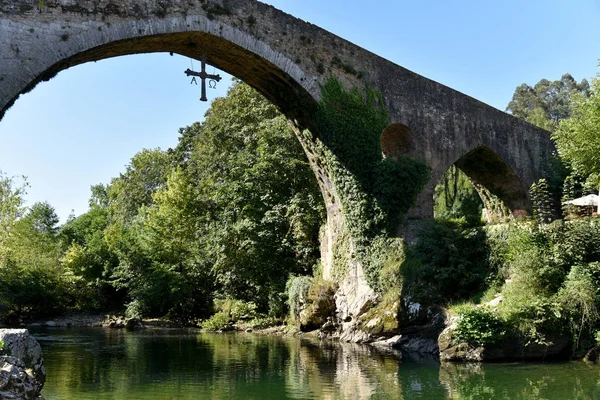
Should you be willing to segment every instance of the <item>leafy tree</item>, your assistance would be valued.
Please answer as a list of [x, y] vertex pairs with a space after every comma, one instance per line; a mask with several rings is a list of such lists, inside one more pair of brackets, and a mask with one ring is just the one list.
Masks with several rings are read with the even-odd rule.
[[552, 81], [545, 79], [540, 80], [534, 87], [524, 83], [517, 87], [512, 99], [507, 106], [506, 110], [514, 115], [546, 130], [553, 131], [557, 128], [559, 122], [570, 117], [573, 109], [571, 102], [571, 95], [576, 94], [586, 97], [589, 91], [589, 84], [585, 78], [579, 83], [568, 73], [562, 76], [560, 80]]
[[307, 274], [318, 259], [318, 233], [324, 214], [321, 197], [303, 151], [284, 117], [264, 98], [245, 84], [236, 81], [225, 98], [214, 100], [204, 124], [188, 127], [185, 137], [195, 137], [187, 171], [203, 201], [209, 223], [207, 243], [213, 243], [207, 250], [209, 259], [214, 260], [213, 269], [221, 295], [256, 302], [263, 311], [268, 307], [268, 302], [284, 291], [289, 272]]
[[[269, 309], [282, 313], [282, 296], [289, 273], [308, 273], [318, 258], [318, 234], [324, 212], [317, 186], [302, 149], [284, 117], [267, 101], [247, 85], [235, 81], [227, 96], [214, 101], [204, 121], [182, 129], [178, 146], [166, 152], [145, 150], [135, 156], [125, 172], [104, 190], [108, 195], [107, 224], [103, 230], [103, 239], [118, 261], [110, 276], [112, 285], [127, 292], [127, 314], [165, 316], [182, 319], [205, 316], [210, 311], [213, 295], [255, 302], [263, 312]], [[77, 242], [68, 252], [70, 265], [93, 265], [88, 260], [89, 244]]]
[[93, 195], [92, 201], [108, 201], [112, 207], [111, 214], [114, 218], [127, 223], [131, 222], [136, 215], [140, 206], [153, 204], [152, 194], [165, 185], [171, 163], [169, 155], [159, 149], [150, 150], [144, 149], [133, 157], [125, 172], [113, 180], [106, 190], [109, 200], [102, 200], [102, 188], [92, 187]]
[[600, 187], [600, 144], [600, 78], [595, 78], [593, 82], [589, 97], [581, 94], [573, 95], [574, 106], [571, 118], [561, 122], [557, 130], [552, 136], [556, 143], [559, 155], [565, 160], [576, 174], [588, 178], [588, 182]]
[[64, 310], [72, 304], [68, 277], [59, 262], [61, 254], [56, 225], [58, 220], [52, 206], [47, 203], [36, 203], [29, 210], [25, 210], [18, 190], [13, 190], [10, 196], [13, 201], [10, 215], [4, 221], [12, 219], [3, 237], [2, 246], [2, 263], [0, 267], [0, 319], [8, 323], [18, 323], [28, 319], [51, 315]]
[[97, 184], [90, 187], [91, 192], [91, 196], [89, 202], [89, 207], [91, 208], [95, 206], [102, 208], [108, 207], [110, 200], [108, 196], [108, 190], [109, 186], [102, 184]]
[[54, 209], [48, 202], [38, 202], [31, 206], [27, 212], [26, 218], [30, 219], [30, 222], [36, 231], [54, 236], [58, 233], [59, 229], [58, 225], [59, 221], [59, 218]]
[[26, 193], [27, 183], [25, 177], [20, 185], [12, 178], [7, 176], [0, 171], [0, 268], [6, 266], [8, 253], [7, 242], [10, 237], [12, 229], [17, 220], [23, 215], [26, 210], [23, 197]]
[[107, 202], [103, 200], [99, 201], [98, 193], [102, 194], [103, 185], [92, 186], [92, 193], [90, 201], [90, 208], [88, 212], [70, 220], [64, 224], [59, 234], [63, 256], [61, 260], [62, 265], [75, 277], [80, 291], [78, 298], [78, 307], [90, 309], [112, 309], [120, 307], [123, 300], [123, 293], [118, 291], [112, 283], [114, 271], [118, 264], [117, 254], [111, 249], [105, 238], [105, 231], [109, 225], [110, 216]]
[[[154, 205], [140, 208], [139, 216], [125, 233], [130, 240], [120, 249], [120, 263], [117, 274], [120, 284], [128, 290], [131, 301], [128, 306], [128, 314], [133, 315], [140, 314], [167, 315], [172, 318], [186, 320], [192, 317], [205, 316], [211, 309], [211, 304], [214, 278], [210, 275], [211, 269], [202, 247], [208, 245], [202, 232], [205, 220], [202, 216], [204, 209], [198, 202], [188, 177], [184, 174], [180, 168], [171, 173], [167, 181], [167, 185], [153, 195]], [[113, 229], [111, 233], [112, 237], [122, 242], [123, 234]]]
[[59, 269], [60, 248], [58, 239], [56, 236], [58, 229], [57, 225], [58, 219], [53, 207], [47, 202], [35, 203], [31, 208], [26, 211], [24, 217], [15, 222], [11, 230], [11, 235], [7, 242], [10, 264], [15, 265], [39, 268], [50, 270]]

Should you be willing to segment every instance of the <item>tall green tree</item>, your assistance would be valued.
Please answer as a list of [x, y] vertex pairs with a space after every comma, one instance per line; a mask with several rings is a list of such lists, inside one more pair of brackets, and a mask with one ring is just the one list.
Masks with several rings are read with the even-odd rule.
[[[318, 233], [324, 217], [321, 196], [302, 149], [285, 119], [274, 106], [247, 85], [235, 82], [225, 98], [216, 99], [207, 113], [205, 121], [180, 129], [180, 140], [176, 148], [165, 152], [145, 150], [135, 156], [124, 174], [114, 180], [106, 190], [108, 197], [109, 222], [104, 232], [104, 240], [119, 260], [111, 276], [114, 287], [127, 291], [128, 313], [171, 317], [181, 319], [203, 316], [210, 311], [213, 295], [258, 303], [261, 311], [281, 309], [283, 301], [280, 297], [290, 273], [310, 273], [319, 256]], [[73, 255], [81, 253], [80, 249], [74, 249]]]
[[159, 149], [143, 149], [132, 158], [130, 164], [126, 166], [126, 171], [112, 180], [110, 185], [106, 188], [108, 199], [102, 199], [102, 192], [100, 187], [92, 187], [94, 196], [92, 201], [107, 201], [111, 206], [111, 216], [125, 223], [131, 222], [136, 215], [140, 207], [152, 204], [152, 195], [166, 184], [171, 164], [171, 159], [169, 155]]
[[[119, 271], [124, 285], [128, 288], [131, 300], [128, 307], [130, 314], [144, 314], [167, 315], [171, 318], [183, 320], [205, 316], [211, 311], [214, 280], [211, 269], [211, 261], [205, 249], [213, 244], [206, 242], [208, 226], [204, 215], [205, 209], [201, 198], [196, 197], [195, 188], [180, 168], [171, 172], [165, 187], [153, 194], [154, 202], [152, 206], [141, 208], [139, 216], [129, 230], [131, 239], [129, 251], [122, 253]], [[132, 252], [132, 244], [138, 251]]]
[[324, 217], [324, 211], [321, 196], [302, 149], [283, 115], [262, 96], [245, 84], [235, 82], [225, 98], [214, 101], [204, 123], [189, 127], [185, 137], [195, 136], [187, 172], [193, 182], [197, 182], [198, 196], [205, 198], [206, 210], [210, 217], [209, 242], [213, 244], [208, 250], [210, 259], [214, 260], [213, 269], [221, 295], [256, 302], [264, 309], [268, 308], [268, 302], [282, 292], [290, 272], [307, 274], [318, 259], [318, 233]]
[[590, 95], [577, 94], [573, 96], [573, 112], [571, 118], [561, 121], [557, 130], [552, 136], [556, 143], [559, 155], [565, 160], [576, 174], [588, 178], [588, 182], [600, 187], [600, 77], [593, 80]]
[[21, 183], [17, 182], [14, 178], [8, 176], [0, 171], [0, 268], [6, 266], [9, 250], [7, 246], [9, 238], [13, 232], [13, 228], [18, 219], [22, 217], [26, 210], [25, 204], [23, 196], [26, 194], [27, 182], [24, 176]]
[[58, 233], [59, 229], [58, 224], [60, 220], [53, 207], [47, 202], [37, 202], [30, 207], [26, 217], [30, 219], [31, 224], [36, 231], [54, 236]]
[[512, 99], [507, 106], [506, 110], [514, 115], [546, 130], [553, 131], [557, 128], [559, 121], [570, 117], [573, 109], [571, 102], [571, 95], [576, 94], [587, 96], [589, 92], [589, 82], [585, 79], [578, 83], [569, 73], [562, 75], [561, 80], [551, 81], [543, 79], [532, 87], [525, 83], [517, 87]]
[[[27, 320], [51, 315], [69, 308], [72, 304], [72, 294], [69, 277], [60, 263], [61, 251], [60, 244], [57, 234], [57, 220], [54, 208], [47, 203], [37, 203], [28, 209], [22, 208], [22, 199], [18, 200], [18, 191], [12, 191], [13, 198], [12, 221], [4, 237], [2, 245], [2, 263], [0, 267], [0, 320], [10, 323], [19, 323]], [[18, 214], [18, 218], [13, 218]]]

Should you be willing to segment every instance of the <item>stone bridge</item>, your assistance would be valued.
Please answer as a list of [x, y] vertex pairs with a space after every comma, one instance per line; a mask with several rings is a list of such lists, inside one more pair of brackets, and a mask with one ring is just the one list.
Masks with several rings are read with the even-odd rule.
[[[423, 161], [431, 168], [431, 177], [408, 216], [427, 218], [433, 216], [433, 193], [435, 185], [451, 165], [456, 165], [470, 177], [482, 192], [496, 194], [510, 210], [530, 209], [527, 188], [541, 176], [554, 148], [548, 133], [459, 92], [403, 68], [322, 29], [257, 1], [243, 0], [0, 0], [0, 118], [19, 97], [41, 82], [72, 66], [111, 57], [148, 52], [171, 52], [197, 59], [205, 53], [209, 63], [241, 79], [259, 91], [280, 108], [298, 130], [311, 129], [314, 109], [321, 96], [321, 84], [333, 76], [347, 87], [371, 87], [381, 92], [384, 104], [391, 118], [391, 124], [382, 134], [382, 151], [385, 157], [404, 155]], [[329, 225], [343, 217], [343, 211], [328, 172], [318, 168], [311, 152], [307, 152], [327, 201]]]

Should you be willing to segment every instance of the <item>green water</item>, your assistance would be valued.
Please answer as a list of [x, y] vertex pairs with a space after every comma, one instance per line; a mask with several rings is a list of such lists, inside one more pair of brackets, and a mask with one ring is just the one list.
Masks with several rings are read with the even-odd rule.
[[207, 334], [172, 330], [132, 332], [88, 328], [32, 331], [44, 350], [47, 379], [43, 392], [47, 400], [62, 399], [124, 399], [344, 399], [600, 399], [600, 367], [592, 367], [580, 362], [558, 363], [524, 363], [474, 365], [464, 364], [441, 365], [433, 360], [417, 361], [391, 353], [381, 353], [368, 346], [317, 342], [303, 339], [246, 334]]

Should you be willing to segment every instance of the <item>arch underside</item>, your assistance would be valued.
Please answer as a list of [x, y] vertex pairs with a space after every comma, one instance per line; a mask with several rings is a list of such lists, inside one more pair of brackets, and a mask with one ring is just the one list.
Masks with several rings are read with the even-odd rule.
[[162, 52], [175, 53], [198, 60], [205, 54], [208, 63], [242, 80], [257, 90], [280, 109], [289, 119], [296, 120], [303, 126], [310, 125], [314, 107], [316, 103], [312, 96], [292, 78], [277, 66], [262, 57], [227, 40], [204, 32], [193, 31], [191, 32], [166, 33], [114, 41], [91, 48], [64, 59], [51, 66], [33, 80], [16, 96], [8, 104], [6, 108], [0, 111], [0, 119], [20, 95], [31, 90], [40, 82], [49, 80], [61, 71], [83, 63], [127, 55]]
[[[493, 212], [497, 214], [501, 214], [506, 211], [513, 212], [517, 210], [530, 210], [530, 205], [526, 189], [515, 172], [503, 159], [490, 149], [484, 146], [480, 146], [466, 154], [457, 161], [454, 164], [470, 178], [481, 197], [488, 212]], [[502, 204], [495, 204], [499, 199]]]

